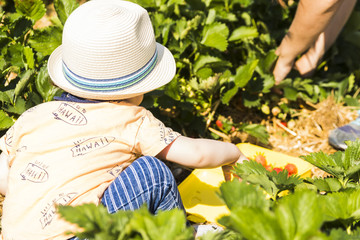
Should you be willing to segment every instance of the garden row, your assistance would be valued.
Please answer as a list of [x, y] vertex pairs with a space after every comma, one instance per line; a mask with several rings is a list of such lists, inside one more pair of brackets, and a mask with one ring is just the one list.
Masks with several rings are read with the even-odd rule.
[[[224, 227], [223, 231], [209, 232], [199, 238], [203, 240], [237, 239], [242, 240], [291, 240], [298, 239], [347, 240], [360, 238], [360, 186], [359, 182], [360, 170], [360, 140], [353, 142], [348, 142], [348, 148], [343, 152], [339, 151], [332, 155], [328, 155], [322, 152], [314, 153], [301, 158], [318, 167], [330, 175], [329, 177], [302, 178], [295, 174], [290, 174], [286, 169], [282, 171], [268, 170], [259, 162], [250, 160], [236, 165], [233, 172], [243, 180], [236, 179], [221, 184], [219, 194], [226, 204], [230, 211], [230, 215], [221, 217], [218, 221]], [[161, 212], [157, 215], [151, 215], [145, 207], [135, 211], [121, 211], [114, 214], [108, 214], [105, 206], [83, 205], [78, 207], [60, 206], [60, 212], [65, 219], [82, 227], [85, 231], [77, 235], [82, 238], [93, 239], [147, 239], [151, 240], [172, 239], [194, 239], [192, 227], [187, 227], [185, 217], [182, 211], [176, 210]]]
[[[283, 121], [291, 119], [293, 111], [307, 101], [315, 103], [324, 99], [330, 94], [334, 94], [337, 100], [352, 105], [357, 105], [359, 70], [360, 63], [358, 33], [360, 26], [358, 6], [335, 45], [328, 53], [320, 65], [316, 75], [311, 79], [301, 79], [294, 71], [279, 87], [284, 91], [282, 96], [271, 91], [274, 85], [271, 69], [276, 58], [275, 50], [290, 24], [298, 3], [286, 0], [285, 8], [275, 1], [261, 0], [228, 0], [224, 1], [212, 0], [133, 0], [148, 10], [153, 24], [157, 41], [165, 45], [174, 55], [177, 66], [177, 72], [173, 81], [165, 87], [146, 96], [143, 105], [151, 109], [154, 114], [172, 128], [186, 135], [218, 138], [208, 130], [210, 126], [226, 134], [232, 131], [244, 131], [256, 137], [260, 142], [267, 143], [268, 136], [264, 127], [250, 122], [234, 121], [224, 112], [228, 107], [255, 111], [264, 118], [268, 116], [275, 116]], [[34, 0], [5, 0], [0, 2], [0, 48], [1, 52], [0, 65], [0, 130], [5, 130], [10, 127], [20, 114], [29, 108], [45, 101], [49, 101], [62, 92], [52, 85], [46, 70], [47, 59], [52, 51], [61, 44], [62, 28], [68, 16], [80, 4], [75, 0], [56, 0], [52, 1]], [[45, 18], [51, 22], [50, 26], [40, 27], [37, 23]], [[52, 9], [53, 5], [57, 14], [46, 15], [47, 10]], [[214, 124], [220, 119], [223, 127], [219, 128]]]

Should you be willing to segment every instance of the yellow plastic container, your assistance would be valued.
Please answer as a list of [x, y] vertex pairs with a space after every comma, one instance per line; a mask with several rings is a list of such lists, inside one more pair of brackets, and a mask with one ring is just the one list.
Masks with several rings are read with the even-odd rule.
[[[207, 222], [216, 223], [218, 218], [219, 218], [223, 215], [229, 215], [229, 210], [222, 200], [218, 197], [219, 187], [225, 181], [221, 167], [217, 168], [209, 169], [196, 169], [178, 186], [183, 203], [188, 215], [188, 219], [194, 222], [201, 223]], [[251, 158], [258, 153], [263, 153], [267, 160], [267, 163], [273, 165], [273, 167], [283, 167], [288, 163], [292, 163], [296, 165], [298, 169], [298, 174], [303, 177], [311, 177], [311, 169], [313, 166], [309, 163], [299, 158], [289, 156], [285, 154], [276, 152], [268, 149], [247, 143], [241, 143], [236, 146], [248, 157]]]

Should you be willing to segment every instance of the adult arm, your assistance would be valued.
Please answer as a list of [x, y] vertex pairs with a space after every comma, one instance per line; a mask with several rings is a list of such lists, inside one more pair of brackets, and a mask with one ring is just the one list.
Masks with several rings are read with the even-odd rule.
[[343, 1], [349, 1], [347, 0], [300, 0], [295, 16], [287, 34], [285, 36], [276, 52], [279, 57], [276, 64], [273, 72], [276, 83], [278, 83], [283, 80], [290, 71], [293, 66], [295, 58], [310, 48], [319, 36], [327, 27], [332, 18], [340, 7]]
[[197, 139], [180, 136], [175, 140], [157, 155], [160, 159], [168, 160], [187, 167], [194, 168], [212, 168], [243, 161], [247, 159], [237, 146], [231, 143], [224, 142], [208, 139]]
[[325, 29], [319, 36], [316, 41], [305, 54], [302, 55], [295, 63], [296, 68], [302, 76], [311, 75], [316, 68], [325, 53], [333, 44], [349, 18], [356, 4], [356, 0], [347, 0], [342, 2], [338, 10], [328, 24]]

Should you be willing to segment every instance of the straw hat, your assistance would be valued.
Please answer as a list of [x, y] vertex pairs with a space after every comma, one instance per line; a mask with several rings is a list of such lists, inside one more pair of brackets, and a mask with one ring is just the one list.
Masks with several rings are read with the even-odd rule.
[[169, 50], [155, 41], [154, 33], [150, 18], [146, 10], [138, 5], [133, 3], [121, 0], [92, 0], [81, 5], [71, 14], [64, 25], [62, 43], [51, 55], [48, 62], [48, 71], [53, 82], [59, 87], [76, 96], [91, 99], [109, 100], [124, 99], [140, 95], [160, 87], [171, 81], [175, 74], [176, 70], [175, 60]]

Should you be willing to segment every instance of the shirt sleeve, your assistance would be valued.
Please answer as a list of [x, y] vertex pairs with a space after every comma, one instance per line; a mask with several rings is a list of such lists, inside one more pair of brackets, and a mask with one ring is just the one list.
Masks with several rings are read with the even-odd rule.
[[0, 138], [0, 150], [7, 155], [10, 155], [12, 151], [13, 147], [13, 140], [14, 126], [10, 127], [12, 128], [7, 129], [9, 130]]
[[140, 126], [136, 137], [135, 144], [135, 150], [138, 154], [152, 156], [156, 156], [160, 152], [180, 135], [178, 132], [174, 131], [170, 128], [166, 127], [161, 121], [154, 117], [150, 111], [147, 110], [142, 118], [142, 122]]

